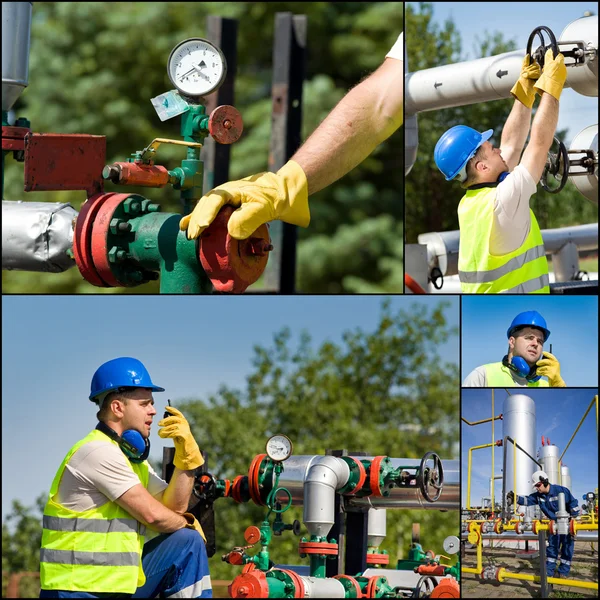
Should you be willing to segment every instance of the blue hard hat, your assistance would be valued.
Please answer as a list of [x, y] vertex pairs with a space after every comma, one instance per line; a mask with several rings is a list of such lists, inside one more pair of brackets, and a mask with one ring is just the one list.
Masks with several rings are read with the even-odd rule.
[[491, 129], [481, 133], [467, 126], [461, 125], [457, 125], [448, 130], [441, 136], [436, 145], [434, 151], [434, 160], [438, 168], [444, 174], [446, 181], [451, 180], [458, 176], [460, 181], [463, 182], [467, 179], [466, 170], [466, 164], [474, 155], [479, 147], [493, 135], [493, 130]]
[[510, 338], [515, 330], [522, 327], [533, 327], [542, 331], [544, 335], [544, 344], [550, 336], [550, 332], [547, 328], [546, 320], [536, 311], [526, 311], [516, 315], [507, 331], [507, 338]]
[[89, 399], [96, 402], [102, 400], [107, 393], [122, 388], [128, 388], [135, 387], [146, 388], [156, 391], [165, 391], [164, 388], [154, 385], [146, 368], [139, 360], [129, 357], [121, 357], [106, 362], [99, 367], [94, 374], [91, 383], [91, 391]]

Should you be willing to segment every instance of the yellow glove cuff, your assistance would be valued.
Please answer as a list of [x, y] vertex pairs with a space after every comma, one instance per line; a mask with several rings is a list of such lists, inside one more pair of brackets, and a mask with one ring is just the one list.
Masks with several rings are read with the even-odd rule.
[[284, 222], [303, 227], [308, 227], [310, 220], [310, 215], [308, 201], [308, 184], [306, 176], [301, 166], [294, 161], [290, 160], [277, 172], [285, 187], [283, 196], [285, 200], [276, 202], [276, 211], [280, 219]]
[[199, 449], [196, 444], [196, 449], [186, 449], [186, 452], [180, 451], [177, 447], [173, 461], [174, 466], [182, 470], [193, 470], [203, 465], [205, 462]]
[[194, 516], [193, 514], [187, 512], [182, 514], [182, 515], [186, 520], [188, 524], [184, 528], [192, 529], [198, 531], [206, 543], [206, 537], [203, 531], [203, 529], [199, 522]]

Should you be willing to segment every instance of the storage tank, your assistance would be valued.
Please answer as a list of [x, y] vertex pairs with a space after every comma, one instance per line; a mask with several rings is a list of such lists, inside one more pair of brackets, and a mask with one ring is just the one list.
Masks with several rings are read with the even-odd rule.
[[562, 464], [561, 469], [561, 485], [567, 488], [571, 491], [571, 481], [570, 470], [568, 466]]
[[[535, 457], [536, 419], [535, 402], [529, 397], [522, 394], [513, 394], [505, 399], [503, 406], [503, 436], [509, 436], [517, 442], [530, 456]], [[518, 495], [526, 496], [532, 493], [531, 478], [534, 471], [538, 468], [535, 462], [517, 448], [516, 450], [516, 472], [517, 478], [514, 492]], [[512, 490], [514, 485], [513, 458], [513, 444], [507, 441], [506, 482], [507, 488], [505, 492]]]
[[549, 482], [552, 484], [559, 484], [559, 471], [558, 460], [560, 455], [558, 447], [553, 444], [541, 446], [538, 452], [538, 459], [541, 464], [542, 462], [542, 467], [548, 476]]

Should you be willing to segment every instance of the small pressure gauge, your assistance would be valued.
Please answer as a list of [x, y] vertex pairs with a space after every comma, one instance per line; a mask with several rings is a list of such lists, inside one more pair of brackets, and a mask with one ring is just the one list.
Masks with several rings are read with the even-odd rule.
[[443, 545], [444, 550], [449, 554], [457, 554], [460, 549], [460, 542], [457, 536], [449, 536], [444, 540]]
[[291, 440], [286, 436], [282, 434], [273, 435], [267, 442], [266, 447], [266, 452], [269, 458], [278, 462], [285, 461], [292, 454], [293, 446]]
[[169, 77], [174, 86], [185, 96], [192, 97], [199, 97], [207, 95], [219, 88], [226, 77], [227, 67], [225, 58], [221, 50], [210, 42], [202, 38], [189, 38], [179, 43], [172, 51], [169, 57], [167, 68]]

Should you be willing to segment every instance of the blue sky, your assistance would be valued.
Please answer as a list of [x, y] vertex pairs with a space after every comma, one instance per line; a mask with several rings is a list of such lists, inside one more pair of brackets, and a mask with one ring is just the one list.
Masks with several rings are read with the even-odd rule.
[[[95, 426], [96, 407], [88, 399], [91, 377], [101, 363], [119, 356], [133, 356], [143, 361], [155, 384], [165, 388], [166, 393], [156, 393], [155, 398], [159, 413], [169, 397], [175, 405], [186, 397], [205, 397], [223, 385], [242, 388], [251, 369], [254, 345], [272, 346], [273, 334], [286, 325], [292, 330], [294, 348], [303, 329], [311, 333], [314, 348], [327, 339], [340, 344], [342, 332], [359, 327], [368, 332], [372, 332], [379, 320], [383, 296], [192, 296], [2, 296], [2, 490], [2, 516], [10, 511], [13, 498], [31, 507], [37, 495], [48, 490], [53, 476], [69, 448]], [[433, 307], [439, 305], [441, 298], [394, 296], [391, 300], [391, 310], [408, 309], [415, 303]], [[158, 437], [154, 426], [150, 438], [152, 459], [162, 459], [162, 447], [173, 444]], [[457, 336], [438, 351], [444, 361], [458, 361], [458, 340]], [[459, 297], [452, 297], [445, 312], [449, 323], [458, 327]]]
[[[594, 396], [598, 394], [598, 389], [530, 389], [525, 393], [536, 402], [536, 451], [541, 445], [541, 436], [549, 437], [552, 444], [557, 445], [561, 455]], [[569, 467], [572, 480], [572, 492], [582, 506], [582, 494], [595, 490], [598, 485], [598, 446], [595, 410], [593, 406], [563, 458], [563, 463]], [[472, 453], [471, 503], [479, 506], [482, 497], [489, 497], [489, 479], [491, 472], [491, 449], [480, 449]], [[491, 423], [470, 426], [461, 422], [462, 446], [462, 506], [466, 506], [468, 447], [491, 443]], [[462, 389], [462, 416], [471, 422], [491, 417], [491, 389]], [[503, 390], [494, 390], [494, 411], [496, 416], [503, 412], [503, 403], [508, 394]], [[502, 459], [502, 448], [495, 447], [495, 475], [501, 475]], [[501, 420], [496, 420], [494, 434], [495, 440], [503, 438]], [[494, 494], [499, 499], [501, 492], [501, 480], [497, 480]]]
[[[498, 32], [502, 33], [505, 40], [514, 40], [518, 49], [525, 49], [530, 34], [537, 26], [544, 25], [550, 28], [558, 38], [569, 23], [584, 15], [587, 10], [598, 15], [598, 2], [530, 2], [434, 2], [433, 20], [441, 27], [449, 19], [453, 20], [461, 36], [463, 60], [473, 60], [481, 57], [475, 55], [474, 48], [478, 47], [477, 39], [484, 40], [486, 31], [491, 34]], [[566, 139], [567, 146], [577, 133], [587, 126], [597, 123], [598, 97], [587, 97], [568, 89], [562, 93], [558, 129], [569, 129]], [[533, 43], [539, 46], [539, 36]], [[419, 5], [415, 1], [406, 4]]]
[[523, 311], [536, 310], [543, 316], [551, 333], [543, 349], [547, 351], [552, 343], [552, 353], [559, 359], [561, 366], [561, 375], [569, 387], [598, 386], [598, 296], [571, 296], [567, 295], [533, 296], [464, 296], [462, 300], [462, 357], [461, 382], [475, 367], [488, 363], [500, 361], [507, 351], [508, 346], [506, 332], [515, 316]]

